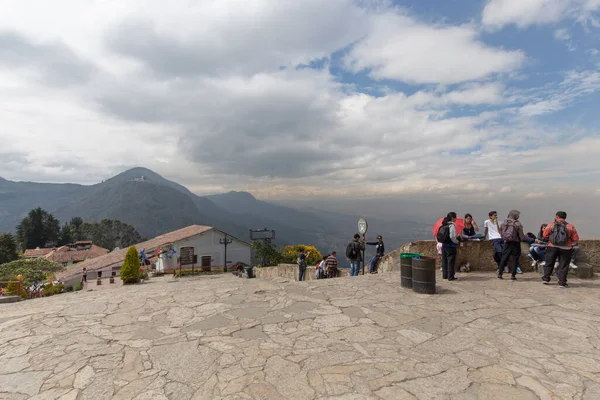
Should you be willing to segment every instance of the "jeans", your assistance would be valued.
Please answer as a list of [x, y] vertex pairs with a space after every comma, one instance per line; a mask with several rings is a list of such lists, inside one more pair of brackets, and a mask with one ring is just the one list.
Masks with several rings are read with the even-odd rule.
[[493, 255], [494, 260], [497, 264], [499, 266], [501, 261], [503, 249], [503, 243], [502, 239], [493, 239], [489, 242], [491, 242], [494, 248], [494, 257]]
[[455, 273], [455, 264], [457, 251], [457, 247], [442, 247], [442, 275], [443, 279], [453, 280]]
[[351, 265], [350, 271], [350, 275], [353, 276], [358, 276], [358, 275], [360, 268], [360, 264], [361, 264], [360, 260], [350, 260], [350, 267]]
[[560, 285], [563, 285], [567, 283], [567, 277], [569, 265], [571, 261], [573, 253], [573, 249], [566, 250], [551, 246], [546, 249], [546, 263], [544, 267], [544, 275], [542, 278], [543, 281], [548, 282], [550, 281], [552, 273], [554, 269], [554, 265], [557, 259], [559, 260], [559, 265], [556, 272], [558, 280]]
[[468, 236], [464, 235], [465, 240], [474, 239], [484, 239], [485, 237], [485, 235], [480, 233], [476, 233], [476, 234], [472, 236]]
[[504, 242], [502, 257], [498, 269], [498, 275], [501, 276], [504, 270], [508, 263], [509, 271], [514, 278], [517, 272], [517, 266], [521, 252], [521, 246], [520, 242]]
[[374, 256], [370, 261], [370, 268], [369, 272], [371, 273], [375, 273], [377, 270], [377, 265], [381, 258], [381, 256]]
[[298, 280], [301, 281], [303, 281], [307, 266], [306, 263], [300, 263], [299, 266], [299, 276]]
[[538, 245], [531, 245], [529, 249], [529, 254], [531, 255], [532, 259], [536, 261], [540, 261], [544, 262], [546, 259], [545, 252], [545, 248]]

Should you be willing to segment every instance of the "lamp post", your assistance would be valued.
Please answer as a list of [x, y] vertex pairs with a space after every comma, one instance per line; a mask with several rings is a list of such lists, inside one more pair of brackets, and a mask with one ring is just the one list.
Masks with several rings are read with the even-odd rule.
[[227, 248], [228, 244], [232, 243], [232, 239], [227, 238], [227, 234], [224, 238], [219, 239], [219, 243], [224, 245], [224, 262], [223, 271], [224, 273], [227, 272]]

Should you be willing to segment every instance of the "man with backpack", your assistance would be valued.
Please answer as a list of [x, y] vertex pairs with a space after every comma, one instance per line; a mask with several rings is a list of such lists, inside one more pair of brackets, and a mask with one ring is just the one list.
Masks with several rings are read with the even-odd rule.
[[521, 243], [525, 236], [522, 224], [518, 221], [521, 213], [517, 210], [511, 210], [508, 215], [508, 218], [501, 223], [500, 228], [500, 234], [503, 241], [503, 248], [502, 257], [498, 267], [498, 278], [503, 279], [502, 275], [505, 267], [508, 263], [511, 276], [511, 280], [516, 280], [517, 266], [519, 258], [521, 254]]
[[307, 258], [309, 257], [310, 253], [309, 251], [305, 254], [303, 249], [301, 249], [297, 260], [298, 265], [299, 269], [299, 276], [298, 281], [303, 281], [307, 266]]
[[568, 288], [567, 279], [568, 270], [573, 254], [573, 247], [579, 241], [579, 237], [575, 227], [571, 224], [566, 222], [567, 213], [563, 211], [556, 212], [555, 221], [547, 225], [543, 233], [544, 239], [548, 241], [548, 246], [546, 249], [546, 262], [544, 268], [544, 274], [542, 278], [544, 284], [549, 284], [556, 260], [560, 260], [557, 269], [557, 276], [560, 288]]
[[354, 235], [353, 241], [347, 244], [346, 252], [346, 256], [350, 262], [350, 276], [358, 276], [360, 265], [363, 259], [362, 253], [365, 248], [364, 244], [360, 240], [360, 236], [358, 233]]
[[451, 281], [459, 280], [455, 276], [455, 266], [457, 251], [460, 235], [457, 235], [455, 223], [458, 215], [454, 212], [450, 212], [443, 220], [436, 234], [436, 240], [442, 244], [442, 258], [441, 262], [442, 268], [442, 278]]

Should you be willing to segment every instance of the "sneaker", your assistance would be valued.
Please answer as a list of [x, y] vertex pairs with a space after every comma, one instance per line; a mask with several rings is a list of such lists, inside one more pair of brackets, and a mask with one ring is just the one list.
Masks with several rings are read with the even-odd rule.
[[499, 275], [498, 273], [497, 278], [502, 280], [503, 278], [503, 277], [500, 273]]
[[541, 263], [540, 261], [538, 265], [541, 267], [544, 267], [545, 265], [545, 261], [541, 261]]
[[503, 272], [506, 273], [508, 273], [509, 272], [508, 267], [505, 267]]
[[570, 266], [572, 269], [576, 269], [579, 267], [576, 265], [572, 262], [571, 261]]
[[516, 281], [517, 280], [516, 276], [511, 276], [511, 278], [509, 278], [513, 281]]
[[455, 277], [451, 278], [449, 278], [448, 281], [456, 281], [460, 279], [456, 277]]
[[538, 262], [534, 260], [531, 265], [533, 269], [537, 268], [538, 264]]
[[551, 282], [543, 280], [542, 283], [545, 285], [547, 285]]
[[521, 267], [517, 267], [517, 274], [523, 274], [523, 271], [519, 268]]
[[562, 284], [560, 284], [559, 287], [560, 288], [564, 289], [569, 287], [570, 286], [566, 283]]

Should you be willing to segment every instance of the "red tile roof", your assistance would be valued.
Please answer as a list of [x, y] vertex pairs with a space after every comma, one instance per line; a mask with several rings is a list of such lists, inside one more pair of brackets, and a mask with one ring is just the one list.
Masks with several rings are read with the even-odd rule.
[[[93, 271], [120, 264], [123, 262], [128, 248], [116, 250], [96, 258], [89, 259], [72, 267], [65, 271], [56, 274], [58, 279], [67, 280], [77, 276], [81, 274], [84, 267], [89, 271]], [[134, 245], [138, 251], [145, 249], [149, 251], [166, 245], [175, 242], [212, 230], [214, 228], [207, 226], [193, 225], [182, 229], [168, 233], [162, 235], [147, 241]]]
[[102, 256], [110, 252], [108, 250], [95, 245], [91, 245], [91, 247], [87, 249], [78, 249], [65, 246], [58, 248], [43, 257], [46, 259], [56, 263], [70, 263], [68, 262], [76, 263]]
[[26, 249], [24, 253], [24, 257], [43, 257], [56, 249], [52, 248], [42, 248], [40, 249]]

